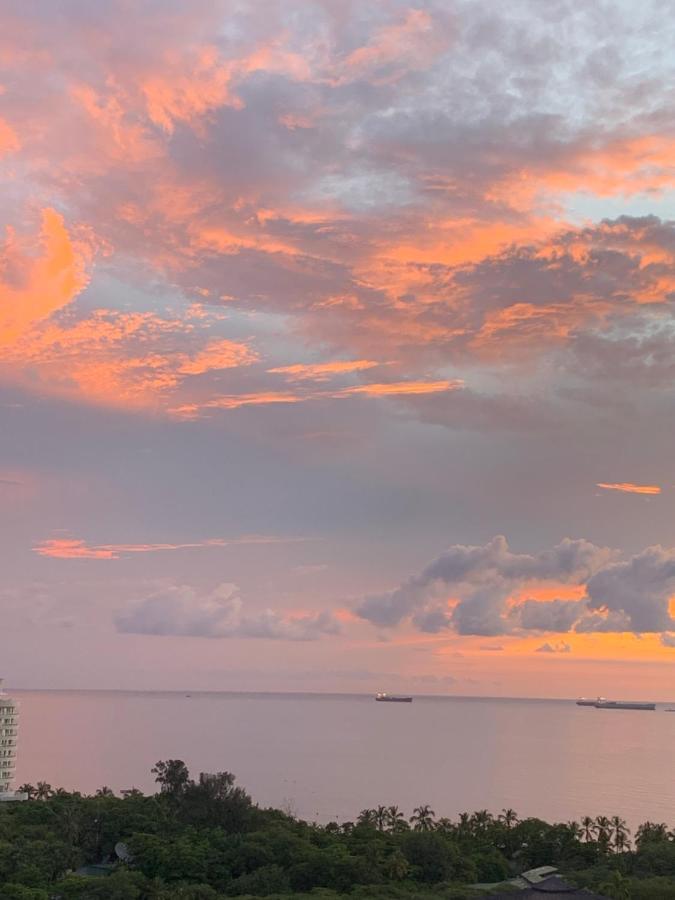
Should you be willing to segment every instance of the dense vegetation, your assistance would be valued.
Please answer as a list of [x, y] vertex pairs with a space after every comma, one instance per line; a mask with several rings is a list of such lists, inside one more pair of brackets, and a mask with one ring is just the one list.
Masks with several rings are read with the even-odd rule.
[[[538, 819], [520, 820], [511, 809], [494, 816], [485, 810], [460, 816], [458, 822], [436, 817], [430, 806], [419, 806], [409, 819], [395, 806], [364, 810], [354, 822], [321, 826], [298, 820], [278, 810], [258, 808], [230, 773], [201, 774], [195, 782], [181, 760], [168, 760], [153, 768], [160, 791], [152, 797], [130, 789], [118, 797], [104, 787], [92, 797], [53, 789], [47, 784], [23, 785], [29, 802], [0, 804], [0, 897], [5, 900], [215, 900], [230, 897], [282, 897], [286, 900], [295, 895], [329, 898], [468, 898], [488, 895], [489, 889], [470, 885], [501, 882], [524, 870], [541, 865], [557, 865], [568, 879], [615, 898], [675, 898], [675, 833], [662, 824], [644, 823], [632, 841], [623, 819], [606, 817], [552, 825]], [[85, 864], [116, 862], [104, 875], [74, 874]], [[127, 861], [119, 861], [114, 849], [121, 841], [127, 849], [118, 848]]]

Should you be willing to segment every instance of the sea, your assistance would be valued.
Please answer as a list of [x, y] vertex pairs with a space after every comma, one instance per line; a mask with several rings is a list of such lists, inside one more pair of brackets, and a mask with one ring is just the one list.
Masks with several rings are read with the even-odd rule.
[[573, 700], [506, 699], [463, 697], [416, 697], [412, 704], [375, 703], [372, 696], [323, 694], [73, 691], [14, 691], [21, 707], [17, 783], [45, 781], [56, 787], [91, 793], [98, 788], [155, 790], [151, 768], [159, 759], [184, 759], [194, 777], [200, 772], [231, 771], [259, 805], [278, 807], [305, 819], [322, 823], [353, 821], [363, 808], [395, 804], [408, 814], [418, 805], [429, 804], [438, 816], [457, 817], [462, 811], [514, 809], [521, 817], [534, 816], [550, 821], [578, 820], [585, 815], [623, 816], [633, 830], [645, 819], [675, 825], [675, 713], [667, 713], [663, 703], [653, 712], [578, 707]]

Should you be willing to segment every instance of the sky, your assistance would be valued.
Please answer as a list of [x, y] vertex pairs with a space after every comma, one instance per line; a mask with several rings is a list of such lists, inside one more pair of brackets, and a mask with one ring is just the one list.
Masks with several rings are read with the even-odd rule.
[[675, 374], [675, 21], [662, 0], [517, 0], [502, 4], [465, 0], [254, 0], [104, 0], [4, 0], [0, 25], [0, 671], [15, 687], [332, 691], [675, 699], [675, 427], [673, 381]]

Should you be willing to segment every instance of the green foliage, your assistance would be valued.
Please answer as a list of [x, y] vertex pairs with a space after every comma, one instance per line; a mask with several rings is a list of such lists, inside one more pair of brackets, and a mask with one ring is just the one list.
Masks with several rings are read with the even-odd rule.
[[[430, 900], [460, 900], [487, 895], [469, 886], [477, 882], [496, 883], [534, 865], [555, 865], [572, 881], [613, 898], [675, 898], [675, 834], [661, 823], [646, 823], [636, 831], [634, 850], [626, 824], [618, 815], [551, 824], [535, 818], [520, 820], [511, 808], [495, 816], [486, 810], [462, 814], [457, 821], [437, 817], [429, 805], [419, 805], [408, 820], [398, 807], [382, 805], [362, 811], [355, 823], [308, 824], [276, 810], [256, 807], [229, 772], [202, 774], [194, 781], [181, 760], [159, 761], [153, 769], [160, 790], [151, 798], [134, 789], [117, 796], [107, 787], [88, 797], [55, 789], [43, 782], [28, 786], [29, 802], [0, 805], [0, 900], [224, 900], [229, 897], [287, 900], [308, 896], [316, 900]], [[113, 851], [120, 840], [129, 848], [130, 858], [122, 864]], [[73, 874], [83, 866], [87, 876]]]

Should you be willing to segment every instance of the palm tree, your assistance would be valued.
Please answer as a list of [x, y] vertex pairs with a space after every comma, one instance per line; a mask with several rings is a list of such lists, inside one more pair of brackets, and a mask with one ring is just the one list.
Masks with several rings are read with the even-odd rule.
[[515, 825], [518, 823], [518, 817], [516, 813], [513, 809], [509, 808], [507, 809], [503, 809], [501, 814], [497, 818], [505, 825], [507, 829], [511, 829]]
[[636, 833], [636, 844], [638, 849], [646, 843], [667, 840], [669, 835], [666, 823], [653, 823], [648, 821], [640, 825]]
[[407, 822], [403, 813], [396, 805], [387, 807], [387, 825], [390, 831], [394, 832], [398, 832], [407, 828]]
[[25, 794], [28, 800], [34, 799], [36, 794], [36, 789], [31, 783], [27, 783], [18, 787], [18, 793]]
[[35, 793], [35, 798], [39, 800], [46, 800], [50, 798], [53, 794], [53, 790], [51, 785], [42, 781], [38, 781]]
[[379, 831], [384, 831], [388, 821], [388, 809], [384, 806], [380, 805], [373, 811], [373, 820], [376, 826]]
[[105, 798], [114, 797], [115, 795], [112, 789], [106, 786], [103, 786], [97, 790], [95, 796], [98, 798]]
[[585, 841], [590, 842], [594, 840], [595, 834], [595, 822], [591, 817], [585, 816], [581, 821], [582, 834]]
[[488, 810], [483, 809], [472, 814], [471, 821], [475, 833], [485, 833], [493, 822], [494, 818]]
[[461, 836], [466, 836], [471, 834], [471, 820], [469, 814], [464, 812], [459, 815], [459, 818], [457, 828], [458, 834]]
[[357, 824], [362, 825], [375, 826], [376, 822], [375, 818], [376, 816], [376, 811], [372, 809], [363, 809], [359, 814], [357, 820]]
[[423, 805], [414, 809], [410, 821], [413, 826], [414, 830], [421, 831], [429, 831], [433, 829], [434, 825], [434, 819], [435, 813], [429, 805]]
[[623, 819], [618, 816], [613, 816], [610, 821], [611, 826], [613, 830], [613, 834], [614, 848], [617, 853], [622, 852], [629, 844], [629, 838], [630, 832], [624, 819]]
[[566, 823], [566, 827], [571, 838], [577, 841], [581, 840], [584, 834], [584, 830], [581, 826], [577, 821], [572, 820]]
[[595, 821], [594, 829], [597, 841], [602, 851], [606, 852], [609, 848], [611, 836], [611, 821], [605, 816], [598, 816]]
[[445, 817], [441, 817], [436, 823], [435, 827], [437, 831], [447, 834], [453, 834], [457, 828], [454, 824], [449, 818]]

